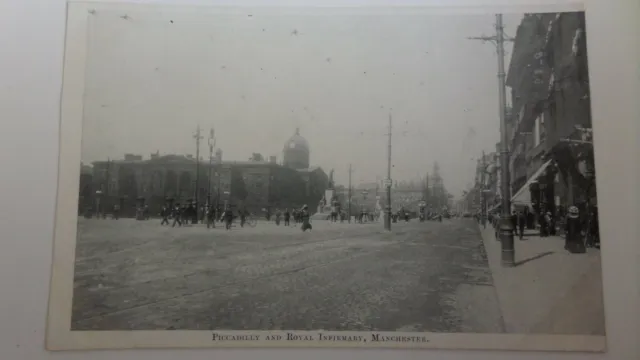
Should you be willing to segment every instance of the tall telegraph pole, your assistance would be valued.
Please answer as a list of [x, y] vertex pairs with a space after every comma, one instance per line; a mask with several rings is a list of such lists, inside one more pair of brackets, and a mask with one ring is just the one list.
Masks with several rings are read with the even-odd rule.
[[483, 150], [482, 154], [481, 167], [481, 178], [480, 191], [481, 213], [481, 222], [484, 228], [486, 228], [486, 218], [487, 220], [485, 191], [486, 161], [485, 153]]
[[195, 208], [196, 222], [199, 217], [198, 216], [199, 198], [198, 200], [199, 192], [199, 181], [200, 159], [200, 140], [202, 139], [200, 126], [198, 125], [195, 133], [193, 137], [196, 141], [196, 168], [195, 191], [194, 197], [195, 203]]
[[498, 60], [499, 102], [500, 128], [501, 136], [500, 152], [502, 192], [500, 227], [500, 234], [502, 249], [502, 266], [507, 267], [515, 267], [514, 229], [511, 220], [511, 199], [509, 166], [509, 154], [506, 113], [506, 80], [504, 58], [505, 54], [504, 47], [504, 41], [513, 41], [513, 39], [505, 39], [502, 18], [502, 14], [496, 14], [495, 35], [490, 37], [483, 36], [479, 37], [470, 37], [469, 39], [495, 42]]
[[213, 154], [215, 147], [216, 143], [215, 132], [211, 127], [208, 141], [209, 145], [209, 166], [208, 177], [207, 206], [210, 207], [211, 205], [211, 196], [212, 178], [213, 158]]
[[353, 165], [349, 164], [348, 172], [349, 176], [348, 191], [348, 222], [351, 223], [351, 216], [352, 188], [352, 166]]
[[388, 150], [387, 177], [386, 181], [387, 202], [385, 210], [384, 228], [389, 231], [391, 230], [391, 187], [392, 183], [391, 174], [392, 145], [392, 117], [389, 113]]

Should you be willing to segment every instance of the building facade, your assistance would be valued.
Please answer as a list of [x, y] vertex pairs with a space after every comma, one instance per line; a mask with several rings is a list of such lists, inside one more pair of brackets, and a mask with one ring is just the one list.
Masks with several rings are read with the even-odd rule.
[[530, 205], [529, 199], [519, 196], [524, 192], [528, 193], [527, 186], [532, 174], [539, 169], [542, 164], [542, 156], [545, 150], [545, 131], [544, 118], [539, 115], [544, 107], [547, 96], [546, 86], [550, 72], [545, 53], [545, 40], [551, 16], [547, 14], [525, 14], [518, 28], [507, 78], [507, 85], [511, 90], [511, 96], [513, 105], [511, 121], [512, 125], [509, 133], [510, 163], [510, 174], [512, 201], [515, 205]]
[[548, 211], [554, 213], [568, 206], [595, 202], [593, 155], [586, 41], [584, 13], [574, 13], [526, 14], [518, 29], [506, 84], [511, 88], [514, 115], [510, 132], [510, 157], [512, 201], [515, 207], [528, 206], [537, 212]]
[[153, 154], [146, 160], [139, 155], [125, 154], [124, 159], [93, 162], [90, 195], [91, 200], [87, 201], [87, 194], [84, 194], [82, 206], [94, 206], [98, 202], [108, 213], [114, 204], [119, 204], [125, 216], [135, 214], [135, 207], [143, 203], [148, 205], [152, 214], [157, 214], [167, 202], [183, 204], [197, 200], [202, 205], [209, 203], [216, 204], [227, 203], [258, 213], [267, 208], [287, 208], [300, 207], [306, 203], [311, 209], [316, 208], [328, 185], [328, 177], [320, 167], [301, 167], [303, 160], [308, 161], [308, 143], [297, 133], [296, 144], [303, 144], [307, 147], [289, 148], [287, 166], [277, 164], [274, 156], [268, 161], [225, 161], [222, 157], [222, 151], [218, 150], [212, 161], [198, 160], [191, 156]]

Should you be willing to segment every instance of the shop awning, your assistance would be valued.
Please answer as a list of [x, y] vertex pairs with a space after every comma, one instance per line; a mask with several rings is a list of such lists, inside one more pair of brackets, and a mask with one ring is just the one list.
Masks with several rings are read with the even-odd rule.
[[529, 186], [537, 180], [537, 179], [545, 170], [552, 162], [552, 160], [549, 160], [543, 164], [527, 181], [513, 196], [511, 200], [512, 205], [531, 205], [531, 195], [529, 190]]

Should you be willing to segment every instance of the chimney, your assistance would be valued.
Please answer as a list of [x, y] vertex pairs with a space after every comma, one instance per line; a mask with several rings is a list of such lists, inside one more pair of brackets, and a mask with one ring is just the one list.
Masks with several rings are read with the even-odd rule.
[[269, 161], [270, 164], [277, 164], [276, 156], [270, 156]]

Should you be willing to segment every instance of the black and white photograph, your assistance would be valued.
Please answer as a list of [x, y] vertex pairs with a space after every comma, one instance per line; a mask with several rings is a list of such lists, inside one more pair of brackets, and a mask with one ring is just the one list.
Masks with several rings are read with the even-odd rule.
[[[74, 38], [76, 63], [65, 66], [65, 85], [78, 88], [77, 157], [65, 157], [75, 180], [73, 192], [58, 193], [58, 216], [73, 217], [73, 238], [61, 240], [58, 230], [49, 321], [68, 328], [58, 330], [92, 334], [74, 348], [153, 347], [143, 336], [179, 337], [189, 346], [415, 347], [603, 351], [605, 334], [598, 208], [589, 79], [585, 12], [452, 12], [385, 8], [260, 9], [143, 5], [100, 6], [97, 2], [73, 13], [82, 20], [68, 29], [67, 54]], [[56, 266], [73, 272], [67, 287], [56, 287]], [[78, 74], [75, 81], [67, 81], [67, 68]], [[205, 335], [198, 341], [184, 331]]]

